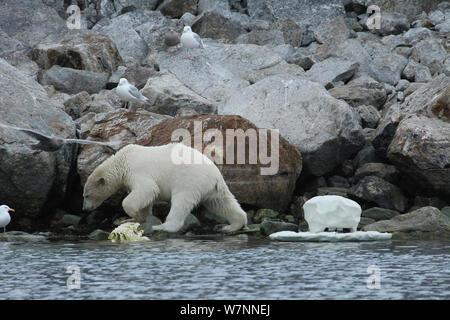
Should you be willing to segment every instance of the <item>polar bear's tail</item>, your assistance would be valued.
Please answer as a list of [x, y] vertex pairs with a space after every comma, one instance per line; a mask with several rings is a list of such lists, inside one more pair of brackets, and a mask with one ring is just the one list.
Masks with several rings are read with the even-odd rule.
[[227, 219], [230, 224], [229, 226], [224, 227], [224, 231], [229, 232], [236, 231], [247, 226], [247, 216], [246, 212], [242, 209], [238, 202], [230, 191], [224, 180], [221, 179], [217, 181], [214, 191], [209, 198], [204, 204], [209, 210]]

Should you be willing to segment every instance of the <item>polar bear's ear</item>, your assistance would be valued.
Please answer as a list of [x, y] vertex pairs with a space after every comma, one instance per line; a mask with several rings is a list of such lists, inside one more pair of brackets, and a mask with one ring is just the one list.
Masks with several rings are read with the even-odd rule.
[[98, 185], [102, 186], [106, 184], [106, 182], [104, 178], [102, 178], [104, 177], [100, 178], [97, 182]]

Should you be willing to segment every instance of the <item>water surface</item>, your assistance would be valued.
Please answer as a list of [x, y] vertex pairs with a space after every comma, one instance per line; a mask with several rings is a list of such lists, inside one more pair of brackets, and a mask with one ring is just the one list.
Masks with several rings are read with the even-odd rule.
[[[450, 299], [450, 242], [428, 241], [385, 241], [365, 243], [288, 243], [240, 238], [230, 238], [223, 240], [197, 240], [173, 239], [143, 243], [115, 244], [104, 242], [30, 244], [26, 243], [0, 243], [0, 299]], [[66, 273], [70, 266], [78, 266], [81, 274], [80, 289], [68, 289], [67, 280], [71, 273]], [[367, 289], [368, 269], [373, 264], [380, 270], [380, 289]]]

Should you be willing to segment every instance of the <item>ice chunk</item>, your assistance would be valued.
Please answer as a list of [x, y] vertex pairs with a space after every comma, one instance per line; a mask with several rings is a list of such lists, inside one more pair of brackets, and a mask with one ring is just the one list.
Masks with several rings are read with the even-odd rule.
[[326, 195], [324, 196], [317, 196], [307, 201], [303, 206], [305, 219], [308, 224], [310, 232], [321, 232], [328, 228], [347, 228], [351, 230], [351, 232], [355, 232], [359, 223], [362, 211], [360, 205], [354, 201], [341, 196], [331, 195]]

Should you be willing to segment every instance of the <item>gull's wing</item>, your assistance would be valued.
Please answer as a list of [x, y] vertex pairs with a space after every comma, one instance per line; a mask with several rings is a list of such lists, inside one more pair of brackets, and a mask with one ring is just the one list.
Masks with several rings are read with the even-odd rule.
[[192, 32], [194, 38], [197, 43], [199, 43], [200, 48], [204, 48], [203, 42], [199, 35], [196, 33]]
[[40, 141], [46, 142], [53, 138], [52, 137], [45, 135], [34, 130], [22, 128], [11, 126], [0, 124], [1, 127], [17, 130], [27, 134], [28, 135]]
[[110, 141], [106, 142], [89, 140], [79, 139], [64, 139], [64, 143], [68, 143], [85, 144], [93, 144], [109, 146], [116, 146], [120, 144], [120, 141]]
[[141, 100], [147, 100], [147, 98], [142, 95], [136, 87], [130, 85], [128, 89], [128, 93], [136, 99]]

